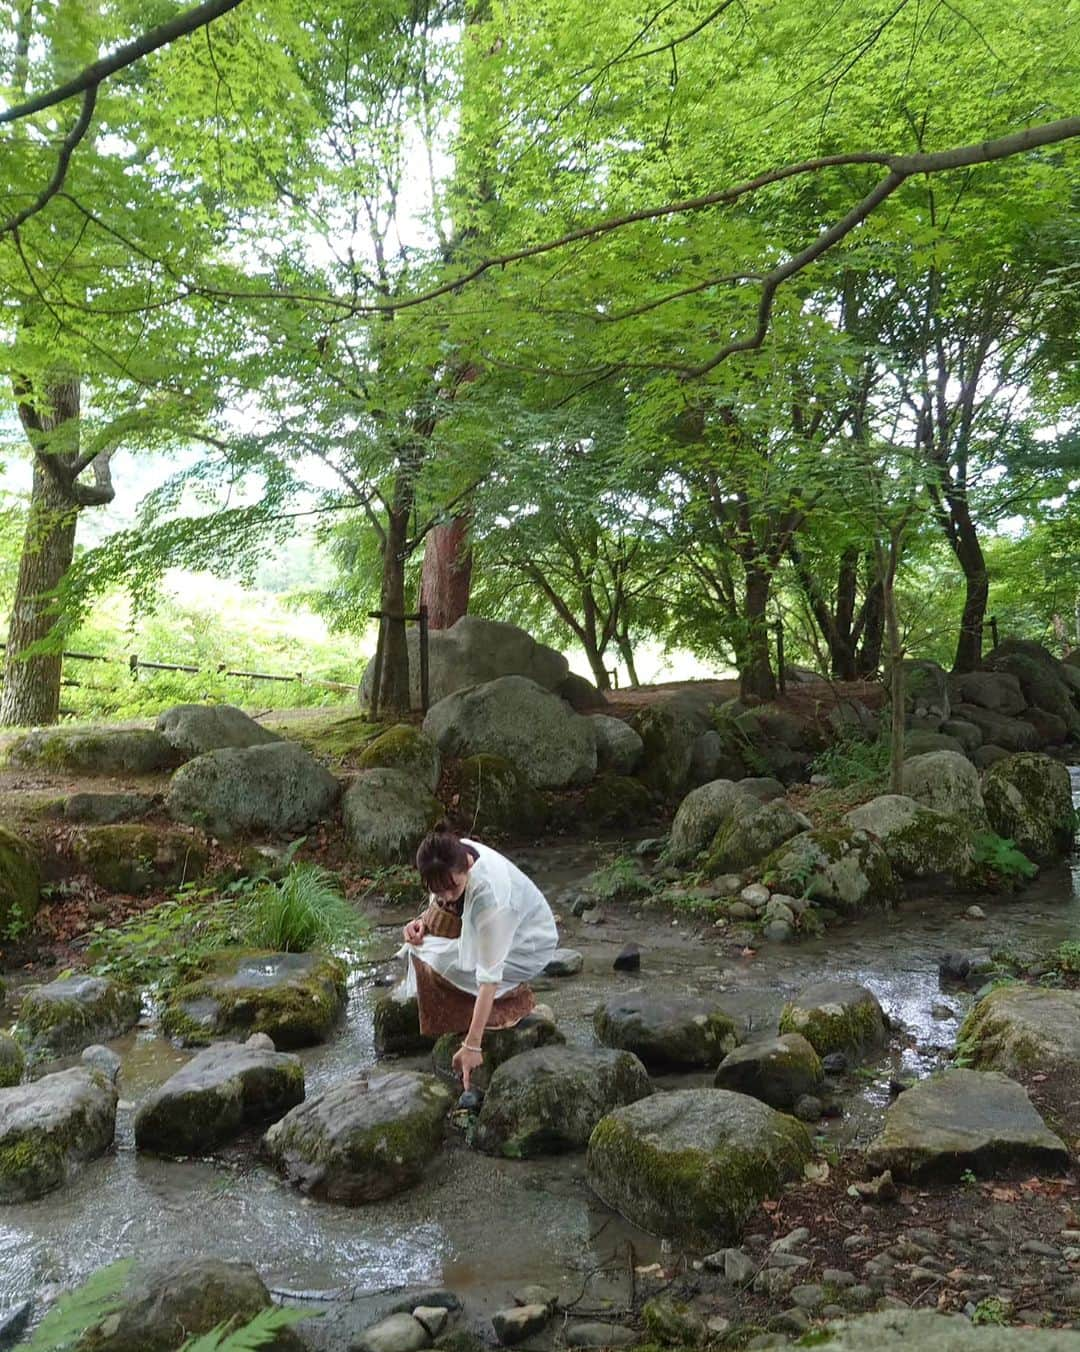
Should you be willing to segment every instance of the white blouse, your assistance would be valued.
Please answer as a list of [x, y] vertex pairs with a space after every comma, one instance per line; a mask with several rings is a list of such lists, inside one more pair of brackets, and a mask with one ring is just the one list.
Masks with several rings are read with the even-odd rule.
[[541, 972], [559, 941], [554, 916], [542, 892], [519, 868], [492, 848], [468, 838], [462, 842], [476, 851], [477, 857], [469, 871], [464, 897], [458, 965], [474, 972], [477, 985], [527, 981]]

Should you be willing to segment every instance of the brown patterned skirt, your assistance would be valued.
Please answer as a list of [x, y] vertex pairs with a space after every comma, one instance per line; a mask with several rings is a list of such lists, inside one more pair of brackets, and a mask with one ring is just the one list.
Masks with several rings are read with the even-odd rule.
[[[461, 990], [414, 954], [410, 954], [416, 981], [420, 1031], [423, 1036], [438, 1037], [445, 1033], [466, 1033], [471, 1025], [476, 997]], [[488, 1028], [511, 1028], [535, 1008], [535, 1000], [531, 987], [522, 983], [495, 1001], [487, 1024]]]

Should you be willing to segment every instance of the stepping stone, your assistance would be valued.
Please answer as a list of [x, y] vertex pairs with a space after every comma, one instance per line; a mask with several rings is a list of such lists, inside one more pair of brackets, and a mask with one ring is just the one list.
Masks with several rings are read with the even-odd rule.
[[161, 1014], [162, 1031], [187, 1046], [205, 1045], [216, 1038], [245, 1036], [258, 1032], [267, 1034], [279, 1049], [288, 1050], [325, 1041], [337, 1023], [346, 1001], [346, 967], [337, 958], [315, 952], [297, 953], [233, 950], [215, 956], [204, 971], [171, 990]]
[[738, 1242], [744, 1224], [764, 1199], [778, 1195], [785, 1183], [801, 1176], [814, 1151], [805, 1126], [748, 1096], [717, 1089], [675, 1091], [653, 1095], [607, 1115], [594, 1129], [587, 1152], [587, 1181], [602, 1201], [648, 1232], [708, 1251]]
[[737, 1047], [725, 1059], [718, 1068], [714, 1082], [716, 1087], [750, 1095], [779, 1110], [791, 1111], [800, 1098], [814, 1093], [823, 1083], [824, 1073], [819, 1055], [806, 1039], [798, 1034], [787, 1034]]
[[262, 1153], [286, 1178], [304, 1192], [318, 1199], [357, 1206], [392, 1196], [420, 1182], [426, 1165], [442, 1143], [445, 1119], [452, 1095], [437, 1078], [405, 1070], [372, 1076], [358, 1073], [294, 1108], [263, 1136]]
[[105, 978], [79, 975], [68, 977], [31, 989], [23, 999], [19, 1009], [16, 1033], [20, 1041], [27, 1045], [30, 1060], [38, 1060], [79, 1052], [88, 1046], [118, 1037], [134, 1027], [140, 1015], [140, 999], [139, 994]]
[[350, 1352], [418, 1352], [431, 1346], [432, 1339], [427, 1327], [411, 1314], [404, 1311], [390, 1315], [371, 1326], [350, 1343]]
[[[566, 1040], [545, 1006], [539, 1006], [512, 1028], [486, 1030], [483, 1039], [484, 1063], [472, 1074], [471, 1086], [486, 1093], [493, 1075], [502, 1064], [526, 1052], [547, 1046], [563, 1046]], [[445, 1034], [436, 1041], [432, 1054], [433, 1070], [447, 1083], [457, 1087], [459, 1081], [452, 1068], [452, 1060], [464, 1040], [464, 1034]]]
[[298, 1058], [256, 1046], [220, 1045], [201, 1052], [160, 1087], [138, 1108], [134, 1123], [136, 1148], [164, 1154], [187, 1155], [204, 1153], [233, 1138], [248, 1127], [277, 1120], [304, 1098], [304, 1073]]
[[391, 993], [380, 997], [375, 1005], [373, 1013], [375, 1056], [379, 1058], [397, 1055], [410, 1055], [431, 1050], [437, 1039], [420, 1034], [418, 1002], [414, 996], [403, 1000]]
[[580, 952], [566, 948], [560, 948], [555, 951], [552, 958], [544, 969], [545, 975], [553, 977], [567, 977], [575, 975], [581, 972], [583, 967], [583, 958]]
[[118, 1092], [103, 1076], [88, 1068], [78, 1067], [42, 1077], [32, 1083], [0, 1090], [0, 1202], [22, 1202], [40, 1197], [69, 1181], [86, 1161], [96, 1158], [106, 1151], [114, 1139]]
[[851, 982], [827, 981], [808, 986], [793, 1000], [785, 1006], [780, 1019], [780, 1033], [800, 1033], [822, 1057], [835, 1052], [855, 1053], [883, 1044], [887, 1038], [887, 1024], [881, 1007], [873, 993], [865, 987]]
[[492, 1076], [475, 1129], [475, 1142], [482, 1151], [519, 1158], [584, 1149], [597, 1122], [609, 1112], [651, 1094], [652, 1089], [647, 1072], [637, 1057], [630, 1052], [576, 1047], [548, 1046], [521, 1053], [502, 1063]]
[[598, 1040], [606, 1046], [633, 1052], [651, 1072], [717, 1067], [740, 1040], [735, 1021], [712, 1001], [702, 998], [635, 993], [612, 998], [594, 1015], [594, 1027]]
[[883, 1130], [867, 1151], [867, 1162], [874, 1171], [889, 1169], [897, 1179], [957, 1179], [966, 1169], [987, 1177], [1017, 1169], [1033, 1172], [1061, 1172], [1068, 1166], [1068, 1149], [1045, 1125], [1022, 1086], [1001, 1073], [957, 1069], [920, 1081], [905, 1091], [887, 1111]]

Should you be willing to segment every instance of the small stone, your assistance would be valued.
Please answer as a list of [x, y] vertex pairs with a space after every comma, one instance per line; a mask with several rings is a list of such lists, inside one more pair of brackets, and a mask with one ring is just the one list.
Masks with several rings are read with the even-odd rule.
[[625, 946], [615, 959], [613, 963], [614, 970], [625, 972], [635, 972], [639, 970], [641, 965], [641, 957], [640, 950], [637, 944], [631, 943]]
[[546, 975], [553, 977], [567, 977], [575, 975], [581, 972], [583, 967], [583, 958], [581, 953], [576, 950], [565, 948], [557, 948], [544, 970]]
[[848, 1252], [856, 1252], [868, 1247], [870, 1242], [868, 1236], [861, 1234], [851, 1234], [844, 1239], [843, 1244], [843, 1248]]
[[713, 882], [718, 895], [736, 895], [742, 886], [742, 880], [740, 876], [735, 874], [728, 874], [717, 877]]
[[832, 1268], [825, 1268], [822, 1273], [822, 1281], [827, 1286], [839, 1289], [847, 1289], [853, 1287], [856, 1283], [855, 1275], [849, 1271]]
[[431, 1345], [431, 1338], [426, 1328], [409, 1313], [397, 1313], [389, 1316], [365, 1330], [350, 1345], [350, 1352], [420, 1352]]
[[772, 1300], [784, 1299], [796, 1283], [797, 1275], [794, 1271], [784, 1268], [769, 1267], [758, 1272], [753, 1281], [753, 1291]]
[[897, 1188], [890, 1169], [885, 1171], [867, 1182], [856, 1182], [854, 1186], [858, 1196], [876, 1202], [884, 1203], [894, 1201], [897, 1196]]
[[842, 1319], [846, 1313], [845, 1307], [837, 1304], [828, 1304], [821, 1307], [819, 1313], [822, 1318], [830, 1320]]
[[621, 1325], [587, 1321], [571, 1325], [565, 1331], [564, 1337], [567, 1346], [571, 1348], [609, 1348], [631, 1346], [639, 1341], [639, 1336], [636, 1332]]
[[706, 1321], [706, 1327], [709, 1333], [715, 1337], [721, 1337], [727, 1334], [731, 1330], [732, 1326], [731, 1320], [719, 1315], [710, 1316]]
[[820, 1099], [812, 1095], [803, 1095], [796, 1101], [793, 1111], [795, 1117], [804, 1122], [817, 1122], [822, 1116], [823, 1106]]
[[774, 1330], [798, 1336], [807, 1332], [810, 1327], [810, 1320], [805, 1311], [797, 1307], [793, 1307], [773, 1317], [770, 1321], [770, 1327]]
[[788, 907], [773, 897], [766, 908], [765, 915], [768, 921], [781, 921], [791, 926], [795, 924], [795, 913]]
[[764, 936], [769, 942], [778, 943], [784, 943], [790, 941], [794, 932], [791, 924], [782, 920], [774, 920], [765, 925]]
[[986, 913], [979, 905], [973, 905], [966, 909], [965, 915], [968, 919], [977, 920], [982, 920], [986, 918]]
[[491, 1318], [492, 1326], [500, 1343], [506, 1346], [513, 1346], [542, 1331], [550, 1317], [550, 1311], [547, 1305], [535, 1304], [496, 1311]]
[[433, 1341], [441, 1334], [449, 1319], [449, 1310], [439, 1307], [420, 1306], [412, 1311], [412, 1315], [423, 1327]]
[[908, 1276], [910, 1281], [937, 1281], [941, 1274], [934, 1269], [923, 1265], [918, 1265], [909, 1270]]
[[767, 1259], [767, 1265], [771, 1268], [793, 1270], [808, 1266], [810, 1259], [793, 1253], [781, 1252], [770, 1253]]
[[1020, 1252], [1053, 1259], [1059, 1259], [1063, 1256], [1061, 1250], [1055, 1246], [1036, 1239], [1030, 1239], [1023, 1242], [1020, 1246]]
[[723, 1251], [724, 1257], [723, 1267], [725, 1276], [733, 1285], [743, 1286], [752, 1281], [757, 1271], [757, 1264], [755, 1260], [738, 1248], [730, 1248]]
[[729, 918], [740, 920], [753, 920], [757, 913], [754, 908], [747, 903], [740, 901], [736, 901], [729, 906], [728, 911]]
[[843, 1052], [832, 1052], [822, 1057], [822, 1067], [826, 1074], [835, 1075], [840, 1075], [847, 1072], [849, 1062], [847, 1055]]
[[758, 909], [763, 908], [769, 901], [771, 894], [768, 887], [760, 883], [754, 883], [743, 888], [739, 894], [741, 900]]
[[909, 1307], [908, 1302], [897, 1296], [890, 1294], [882, 1296], [878, 1303], [878, 1309], [883, 1311], [890, 1310], [907, 1310]]
[[820, 1307], [824, 1303], [825, 1293], [821, 1286], [813, 1284], [794, 1287], [791, 1293], [791, 1297], [797, 1307], [812, 1312]]
[[810, 1230], [805, 1227], [799, 1227], [771, 1244], [770, 1251], [774, 1253], [790, 1253], [796, 1250], [810, 1239]]
[[121, 1070], [121, 1059], [111, 1048], [98, 1044], [87, 1047], [81, 1054], [81, 1061], [104, 1074], [111, 1084], [116, 1084]]
[[538, 1284], [531, 1284], [514, 1293], [515, 1304], [519, 1306], [543, 1305], [553, 1312], [558, 1303], [558, 1296], [545, 1287]]
[[594, 926], [603, 923], [604, 917], [601, 911], [597, 908], [591, 908], [582, 912], [581, 917], [584, 924]]
[[949, 1005], [942, 1002], [934, 1002], [931, 1007], [931, 1013], [933, 1018], [937, 1020], [954, 1020], [957, 1016], [956, 1011]]
[[860, 1308], [867, 1306], [873, 1302], [876, 1294], [868, 1284], [859, 1283], [849, 1289], [846, 1298], [852, 1305]]

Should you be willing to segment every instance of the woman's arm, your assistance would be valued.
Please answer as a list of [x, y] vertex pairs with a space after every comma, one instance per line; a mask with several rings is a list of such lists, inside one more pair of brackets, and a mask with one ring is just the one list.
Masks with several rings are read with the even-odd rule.
[[462, 1044], [452, 1061], [453, 1070], [462, 1077], [464, 1089], [469, 1091], [472, 1073], [481, 1066], [483, 1061], [482, 1044], [483, 1034], [489, 1020], [497, 989], [496, 984], [481, 984], [478, 989], [471, 1024]]

